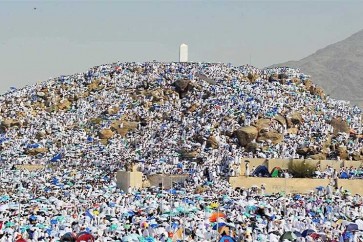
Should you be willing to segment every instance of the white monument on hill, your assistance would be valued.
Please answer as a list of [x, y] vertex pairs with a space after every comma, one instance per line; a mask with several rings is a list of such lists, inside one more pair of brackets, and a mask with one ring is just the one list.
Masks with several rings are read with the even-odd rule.
[[179, 56], [179, 61], [182, 62], [188, 62], [188, 45], [187, 45], [183, 43], [183, 44], [180, 45]]

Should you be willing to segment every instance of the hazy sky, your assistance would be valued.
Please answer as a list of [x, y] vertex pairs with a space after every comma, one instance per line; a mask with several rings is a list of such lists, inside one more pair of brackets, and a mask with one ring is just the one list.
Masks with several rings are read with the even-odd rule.
[[329, 44], [342, 40], [363, 28], [363, 1], [342, 0], [338, 1], [213, 1], [82, 1], [0, 1], [0, 93], [12, 86], [19, 87], [63, 74], [71, 74], [84, 71], [92, 66], [119, 61], [178, 61], [178, 46], [183, 42], [189, 45], [189, 58], [193, 61], [228, 62], [237, 65], [249, 63], [251, 58], [252, 64], [258, 67], [263, 67], [273, 64], [302, 58]]

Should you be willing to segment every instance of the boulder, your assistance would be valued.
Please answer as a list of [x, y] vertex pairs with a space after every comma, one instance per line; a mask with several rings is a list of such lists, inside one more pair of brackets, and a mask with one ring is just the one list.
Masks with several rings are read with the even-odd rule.
[[295, 77], [290, 80], [290, 81], [296, 85], [300, 84], [301, 83], [301, 79]]
[[299, 129], [297, 128], [289, 128], [288, 130], [287, 128], [287, 133], [290, 134], [295, 134], [296, 135], [298, 133]]
[[255, 153], [258, 147], [258, 144], [254, 142], [250, 142], [252, 143], [248, 143], [245, 148], [245, 149], [247, 152], [251, 152]]
[[37, 132], [36, 137], [37, 139], [41, 139], [45, 137], [46, 136], [46, 132], [42, 130], [42, 131]]
[[142, 182], [142, 186], [143, 188], [147, 188], [151, 187], [151, 184], [149, 180], [147, 180], [149, 179], [145, 180]]
[[39, 101], [40, 102], [34, 102], [32, 105], [33, 108], [40, 109], [44, 109], [46, 106], [47, 105], [43, 102]]
[[363, 160], [363, 156], [359, 154], [361, 153], [357, 152], [353, 152], [352, 157], [353, 160], [358, 161], [362, 161]]
[[247, 127], [243, 127], [235, 131], [235, 134], [238, 140], [240, 145], [244, 147], [245, 146], [249, 143], [257, 138], [258, 132], [257, 128], [252, 126], [245, 126]]
[[278, 79], [288, 79], [289, 77], [287, 74], [283, 73], [279, 74], [278, 75]]
[[41, 98], [45, 98], [46, 94], [46, 93], [42, 91], [38, 91], [40, 92], [37, 92], [37, 96]]
[[121, 135], [122, 136], [124, 136], [130, 131], [137, 129], [139, 125], [139, 122], [135, 122], [122, 120], [116, 120], [111, 123], [111, 130], [112, 130], [117, 133]]
[[99, 141], [102, 145], [106, 146], [108, 143], [108, 139], [100, 139]]
[[90, 94], [90, 92], [88, 91], [84, 91], [86, 92], [79, 93], [77, 94], [77, 98], [80, 99], [81, 98], [85, 98], [89, 96]]
[[89, 123], [93, 125], [97, 125], [102, 124], [100, 123], [104, 120], [103, 119], [99, 117], [97, 118], [91, 118], [89, 121]]
[[191, 151], [182, 150], [181, 152], [180, 150], [181, 157], [186, 159], [190, 159], [195, 158], [199, 155], [199, 152], [197, 150]]
[[305, 88], [308, 90], [310, 90], [310, 89], [313, 84], [311, 80], [305, 80], [304, 83]]
[[95, 80], [91, 82], [88, 86], [88, 88], [87, 86], [89, 92], [93, 92], [98, 91], [103, 89], [103, 87], [101, 85], [101, 81], [99, 80]]
[[28, 155], [30, 155], [34, 156], [40, 154], [46, 153], [48, 151], [47, 148], [41, 147], [37, 148], [35, 148], [26, 150], [26, 152], [24, 152]]
[[326, 160], [326, 154], [322, 153], [317, 153], [319, 154], [316, 154], [308, 156], [309, 159], [318, 160]]
[[200, 73], [196, 74], [196, 77], [200, 78], [199, 79], [204, 81], [210, 84], [211, 85], [215, 85], [217, 82], [214, 80], [210, 78], [204, 74]]
[[303, 155], [304, 157], [309, 156], [315, 155], [320, 153], [324, 153], [322, 152], [320, 152], [315, 149], [316, 148], [310, 147], [305, 147], [297, 149], [297, 153], [300, 155]]
[[269, 129], [269, 128], [271, 121], [270, 119], [258, 119], [254, 125], [252, 126], [255, 126], [257, 129], [259, 131], [263, 129]]
[[300, 113], [296, 113], [296, 112], [291, 114], [286, 117], [287, 127], [290, 128], [297, 126], [299, 126], [303, 123], [303, 119]]
[[304, 157], [308, 155], [309, 151], [309, 147], [302, 147], [304, 148], [300, 148], [296, 150], [297, 154], [304, 156]]
[[330, 147], [332, 143], [332, 139], [331, 135], [328, 135], [325, 142], [324, 142], [322, 147], [325, 149]]
[[271, 76], [270, 74], [269, 81], [270, 82], [278, 82], [279, 80], [278, 75], [276, 74], [272, 74]]
[[159, 101], [164, 98], [164, 94], [162, 89], [155, 89], [157, 90], [153, 90], [148, 93], [152, 96], [153, 103], [154, 102], [155, 102]]
[[72, 103], [67, 99], [65, 99], [61, 101], [60, 102], [57, 106], [58, 109], [61, 110], [68, 110], [72, 105]]
[[277, 144], [283, 141], [283, 135], [275, 131], [270, 131], [266, 132], [260, 132], [257, 139], [258, 142], [263, 141], [265, 141], [270, 140], [273, 144]]
[[203, 186], [197, 186], [195, 189], [195, 194], [200, 194], [205, 192], [209, 189], [207, 187]]
[[214, 149], [218, 149], [219, 148], [219, 144], [217, 140], [214, 136], [210, 136], [207, 140], [206, 144], [208, 148], [209, 147], [210, 147]]
[[333, 129], [334, 134], [336, 134], [340, 132], [346, 133], [350, 133], [350, 128], [347, 122], [340, 117], [336, 117], [338, 118], [333, 118], [330, 123], [333, 126], [334, 130]]
[[179, 95], [180, 98], [183, 98], [190, 89], [191, 91], [192, 86], [190, 84], [190, 80], [184, 79], [180, 79], [182, 80], [178, 80], [173, 84], [175, 88], [175, 90]]
[[7, 128], [16, 127], [20, 127], [22, 126], [22, 122], [18, 120], [14, 119], [6, 119], [2, 121], [0, 126], [2, 127], [0, 128]]
[[1, 122], [1, 126], [4, 128], [10, 128], [11, 127], [13, 123], [13, 119], [6, 119]]
[[197, 110], [199, 106], [200, 105], [193, 103], [195, 104], [193, 104], [188, 108], [187, 112], [190, 113], [191, 113]]
[[277, 115], [273, 118], [283, 126], [286, 127], [287, 126], [286, 119], [281, 115], [279, 114]]
[[138, 67], [135, 67], [131, 70], [134, 72], [138, 74], [140, 74], [144, 72], [144, 68], [140, 66], [136, 66]]
[[102, 139], [109, 139], [113, 137], [114, 133], [111, 129], [104, 129], [100, 131], [99, 132], [99, 138]]
[[110, 115], [114, 115], [118, 113], [119, 111], [119, 107], [111, 107], [107, 109], [107, 114]]
[[346, 147], [344, 146], [339, 146], [336, 151], [338, 156], [343, 160], [347, 160], [349, 157], [349, 155]]
[[253, 83], [254, 82], [259, 78], [259, 75], [254, 73], [250, 72], [247, 77], [249, 80], [249, 81]]
[[325, 97], [324, 90], [320, 87], [311, 86], [309, 90], [312, 95], [318, 96], [323, 99]]
[[148, 101], [144, 101], [142, 104], [142, 106], [146, 109], [151, 109], [153, 104], [153, 103]]

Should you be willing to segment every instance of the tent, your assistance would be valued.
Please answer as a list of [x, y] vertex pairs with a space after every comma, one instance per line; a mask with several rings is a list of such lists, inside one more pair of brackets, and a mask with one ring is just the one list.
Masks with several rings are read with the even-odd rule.
[[349, 176], [347, 172], [342, 172], [340, 175], [340, 179], [349, 179], [350, 176]]
[[209, 219], [211, 223], [212, 222], [216, 222], [218, 218], [225, 218], [226, 216], [224, 213], [220, 212], [216, 212], [212, 214]]
[[358, 225], [354, 223], [351, 223], [346, 226], [346, 231], [355, 231], [359, 230]]
[[60, 238], [60, 242], [75, 242], [76, 240], [76, 236], [72, 233], [69, 232], [65, 234]]
[[269, 177], [270, 175], [270, 174], [267, 167], [263, 165], [259, 165], [254, 171], [252, 174], [252, 176], [263, 177]]
[[224, 236], [222, 236], [219, 241], [220, 242], [236, 242], [236, 240], [230, 236], [226, 235]]
[[315, 231], [311, 229], [307, 229], [302, 232], [302, 237], [306, 237], [310, 235], [311, 234], [315, 233]]
[[87, 242], [94, 242], [95, 240], [93, 236], [89, 233], [85, 232], [82, 232], [78, 234], [77, 237], [76, 242], [86, 241]]
[[294, 231], [295, 236], [298, 237], [303, 237], [301, 233], [297, 231]]
[[281, 241], [281, 242], [285, 240], [292, 241], [296, 241], [297, 237], [293, 232], [289, 231], [287, 232], [286, 232], [281, 236], [279, 241]]
[[282, 173], [282, 169], [279, 167], [274, 167], [271, 172], [271, 177], [280, 177], [280, 176]]
[[60, 161], [58, 160], [62, 159], [62, 155], [58, 153], [59, 154], [57, 154], [50, 160], [53, 162]]
[[227, 225], [223, 222], [217, 222], [217, 223], [213, 225], [212, 229], [215, 230], [216, 230], [224, 226], [225, 226]]
[[357, 224], [359, 230], [363, 230], [363, 220], [361, 219], [357, 219], [355, 222], [355, 224]]

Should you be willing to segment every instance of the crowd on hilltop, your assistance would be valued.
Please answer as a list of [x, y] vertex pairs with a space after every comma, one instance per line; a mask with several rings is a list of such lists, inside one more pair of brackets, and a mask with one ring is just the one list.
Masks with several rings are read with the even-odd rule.
[[[223, 178], [239, 174], [242, 158], [307, 158], [323, 154], [326, 159], [354, 159], [361, 157], [363, 148], [361, 110], [357, 107], [351, 107], [348, 102], [333, 100], [316, 91], [308, 76], [295, 69], [285, 68], [258, 69], [251, 66], [234, 67], [228, 64], [200, 63], [116, 63], [94, 67], [83, 73], [55, 78], [38, 84], [10, 91], [0, 97], [0, 135], [1, 167], [0, 241], [11, 241], [18, 237], [27, 237], [29, 241], [57, 241], [65, 234], [73, 232], [88, 232], [100, 241], [170, 241], [174, 236], [187, 237], [192, 241], [211, 241], [224, 237], [241, 241], [279, 241], [282, 236], [296, 237], [300, 242], [324, 237], [334, 241], [348, 237], [358, 239], [359, 235], [356, 225], [363, 226], [363, 222], [358, 219], [362, 213], [362, 197], [351, 195], [342, 189], [335, 190], [329, 185], [325, 191], [297, 197], [283, 197], [279, 194], [264, 194], [263, 189], [244, 189], [235, 192]], [[150, 189], [120, 191], [116, 186], [114, 172], [129, 167], [131, 163], [138, 163], [138, 169], [146, 175], [158, 173], [173, 174], [189, 174], [187, 181], [170, 190]], [[48, 168], [35, 172], [22, 172], [15, 169], [16, 164], [44, 164]], [[335, 117], [346, 128], [337, 132], [332, 121]], [[196, 195], [190, 193], [200, 186], [207, 188]], [[253, 132], [242, 131], [246, 127]]]
[[[356, 107], [350, 107], [347, 102], [334, 100], [311, 94], [304, 86], [304, 82], [308, 81], [305, 75], [294, 69], [286, 68], [277, 68], [260, 70], [251, 66], [235, 67], [223, 64], [193, 63], [149, 63], [119, 63], [97, 66], [85, 72], [70, 76], [63, 76], [7, 93], [0, 97], [0, 119], [3, 125], [0, 141], [2, 150], [2, 158], [14, 162], [46, 163], [57, 155], [64, 160], [81, 163], [90, 161], [111, 164], [116, 159], [120, 161], [142, 161], [145, 165], [145, 171], [152, 171], [156, 164], [164, 164], [168, 172], [176, 172], [177, 164], [184, 161], [180, 151], [194, 151], [194, 156], [206, 164], [213, 163], [212, 167], [216, 169], [219, 164], [225, 165], [238, 160], [242, 157], [279, 158], [302, 158], [297, 151], [302, 148], [308, 148], [325, 153], [327, 159], [339, 159], [335, 146], [345, 146], [347, 151], [347, 159], [351, 159], [354, 153], [360, 153], [363, 148], [361, 110]], [[265, 129], [283, 134], [282, 142], [274, 142], [269, 139], [253, 140], [254, 150], [242, 145], [233, 133], [241, 127], [253, 125], [262, 118], [273, 120]], [[110, 128], [115, 120], [134, 121], [138, 126], [124, 135], [117, 132], [104, 143], [99, 138], [98, 131]], [[289, 132], [286, 123], [274, 122], [274, 117], [281, 114], [288, 117], [298, 112], [304, 122], [293, 124], [297, 131]], [[350, 132], [335, 134], [330, 121], [336, 117], [340, 117], [349, 124]], [[187, 93], [176, 92], [175, 84], [176, 80], [190, 80]], [[33, 148], [43, 148], [47, 150], [33, 157], [25, 153]], [[272, 75], [282, 75], [285, 82], [270, 80]], [[217, 144], [213, 148], [207, 141], [212, 136]], [[14, 127], [4, 125], [8, 120], [16, 121]], [[128, 124], [120, 122], [114, 129], [121, 129]], [[328, 139], [331, 143], [330, 147], [324, 146]], [[257, 77], [252, 81], [248, 80], [249, 76]], [[91, 122], [98, 119], [97, 125]]]

